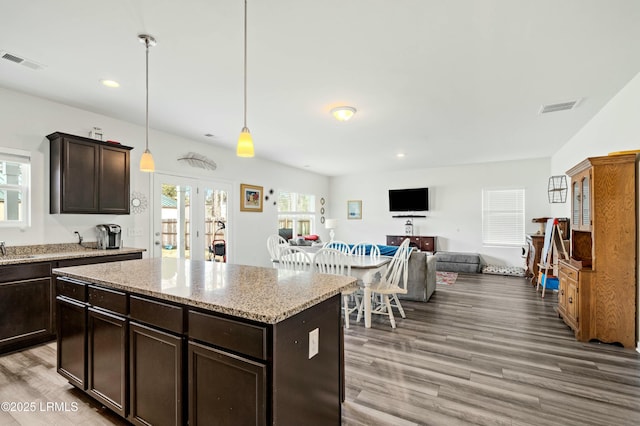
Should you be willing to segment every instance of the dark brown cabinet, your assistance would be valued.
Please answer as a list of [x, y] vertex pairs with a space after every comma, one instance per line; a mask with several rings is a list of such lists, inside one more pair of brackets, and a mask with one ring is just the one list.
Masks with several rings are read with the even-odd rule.
[[87, 392], [97, 400], [121, 416], [126, 417], [127, 413], [127, 330], [127, 321], [124, 317], [90, 307], [88, 311], [87, 345], [88, 371], [88, 385]]
[[[58, 313], [71, 323], [60, 327], [58, 346], [63, 356], [58, 359], [58, 371], [66, 377], [78, 378], [86, 371], [86, 380], [69, 380], [73, 384], [127, 420], [138, 425], [237, 425], [298, 424], [314, 425], [339, 424], [341, 417], [341, 390], [343, 386], [342, 354], [341, 295], [336, 295], [276, 324], [267, 324], [213, 312], [69, 278], [57, 276]], [[310, 332], [319, 329], [318, 353], [309, 358]], [[83, 330], [76, 322], [83, 318], [83, 299], [86, 300], [86, 339], [82, 342]], [[83, 343], [86, 347], [86, 370], [77, 364], [82, 360]], [[78, 355], [75, 359], [63, 355], [74, 347]]]
[[[87, 306], [85, 302], [62, 296], [56, 297], [57, 305], [57, 372], [68, 379], [70, 383], [79, 388], [85, 390], [87, 389], [86, 374], [87, 376], [86, 365], [86, 342]], [[72, 285], [79, 285], [68, 281], [58, 281], [58, 289], [61, 284]]]
[[266, 425], [266, 386], [267, 368], [265, 364], [258, 362], [211, 347], [189, 341], [188, 345], [189, 409], [189, 425], [196, 425], [262, 425]]
[[130, 147], [57, 132], [47, 136], [50, 142], [50, 213], [105, 214], [129, 214], [130, 170]]
[[50, 264], [45, 262], [27, 265], [9, 265], [0, 267], [0, 353], [18, 349], [52, 339], [54, 335], [53, 326], [54, 317], [53, 310], [53, 296]]
[[400, 246], [403, 241], [408, 238], [410, 239], [410, 246], [418, 249], [422, 251], [435, 252], [436, 250], [436, 237], [432, 236], [410, 236], [406, 235], [402, 236], [396, 235], [386, 235], [387, 245], [394, 246]]
[[[52, 268], [137, 259], [142, 257], [142, 253], [128, 253], [103, 256], [88, 257], [55, 261], [18, 264], [0, 266], [0, 353], [21, 349], [47, 341], [54, 340], [60, 324], [56, 319], [62, 314], [56, 314], [56, 296], [53, 286]], [[66, 304], [62, 315], [71, 315], [71, 308]], [[69, 297], [77, 302], [84, 303], [85, 299], [72, 296]], [[68, 284], [63, 291], [71, 291]], [[73, 380], [71, 372], [68, 379]], [[71, 330], [63, 330], [66, 334]]]
[[183, 338], [178, 336], [136, 323], [131, 321], [129, 331], [130, 377], [129, 381], [130, 403], [130, 415], [129, 419], [132, 423], [140, 425], [184, 425], [183, 388], [182, 378], [183, 348]]

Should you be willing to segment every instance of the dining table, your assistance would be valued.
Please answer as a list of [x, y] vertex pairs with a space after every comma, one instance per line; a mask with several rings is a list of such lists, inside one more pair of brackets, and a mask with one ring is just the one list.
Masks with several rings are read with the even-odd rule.
[[[371, 284], [380, 279], [393, 257], [390, 256], [381, 256], [377, 257], [365, 256], [356, 256], [348, 255], [350, 262], [350, 276], [357, 278], [363, 283], [363, 307], [365, 324], [365, 328], [371, 328], [372, 307], [371, 294]], [[308, 254], [312, 262], [315, 255], [321, 247], [306, 246], [300, 248]]]

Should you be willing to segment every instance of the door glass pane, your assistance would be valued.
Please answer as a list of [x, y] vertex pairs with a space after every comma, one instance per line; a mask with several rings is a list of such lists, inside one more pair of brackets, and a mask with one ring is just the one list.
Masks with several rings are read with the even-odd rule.
[[162, 245], [162, 257], [174, 257], [190, 259], [190, 214], [189, 210], [191, 198], [191, 187], [184, 185], [162, 184], [161, 189], [161, 211], [162, 233], [161, 243]]
[[212, 260], [218, 262], [226, 262], [227, 256], [228, 209], [227, 206], [227, 192], [223, 190], [213, 189], [205, 189], [204, 197], [205, 196], [204, 204], [205, 211], [204, 215], [205, 221], [206, 238], [205, 259]]
[[589, 178], [585, 177], [582, 181], [582, 225], [590, 225], [590, 197]]
[[572, 194], [573, 198], [572, 203], [572, 222], [578, 226], [580, 225], [579, 215], [580, 213], [580, 188], [578, 182], [573, 182]]

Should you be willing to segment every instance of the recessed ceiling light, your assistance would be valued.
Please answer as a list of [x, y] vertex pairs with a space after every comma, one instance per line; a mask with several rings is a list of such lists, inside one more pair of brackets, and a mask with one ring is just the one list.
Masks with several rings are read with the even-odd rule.
[[398, 158], [402, 158], [405, 157], [405, 154], [403, 153], [399, 153], [396, 155]]
[[356, 109], [352, 107], [348, 106], [341, 106], [331, 109], [331, 111], [332, 115], [339, 121], [347, 121], [352, 118], [356, 111]]
[[103, 85], [110, 88], [116, 88], [120, 87], [120, 84], [113, 80], [103, 79], [99, 82]]

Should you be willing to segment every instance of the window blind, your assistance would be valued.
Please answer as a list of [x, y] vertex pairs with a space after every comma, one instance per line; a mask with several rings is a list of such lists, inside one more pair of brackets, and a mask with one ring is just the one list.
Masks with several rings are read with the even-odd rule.
[[525, 196], [525, 189], [483, 189], [482, 206], [482, 234], [483, 244], [488, 245], [500, 245], [511, 246], [524, 244], [525, 238], [524, 230]]

